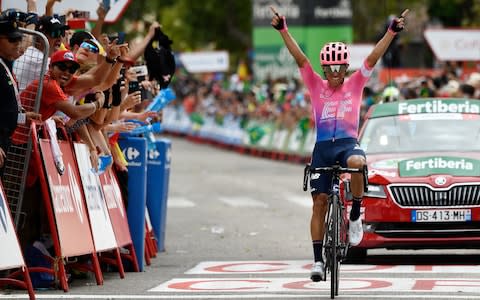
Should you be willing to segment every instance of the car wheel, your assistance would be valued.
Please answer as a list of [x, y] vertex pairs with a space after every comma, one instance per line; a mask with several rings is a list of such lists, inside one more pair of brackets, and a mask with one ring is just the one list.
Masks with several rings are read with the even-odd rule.
[[350, 247], [347, 253], [347, 255], [345, 261], [347, 263], [360, 263], [364, 262], [367, 256], [367, 249], [365, 248]]

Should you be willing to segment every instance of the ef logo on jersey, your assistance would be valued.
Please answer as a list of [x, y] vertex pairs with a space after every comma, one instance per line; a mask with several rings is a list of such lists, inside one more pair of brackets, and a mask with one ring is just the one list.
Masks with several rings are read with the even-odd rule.
[[344, 99], [346, 100], [336, 101], [331, 101], [325, 102], [323, 107], [322, 114], [322, 119], [329, 119], [333, 118], [342, 119], [345, 117], [345, 113], [351, 112], [352, 110], [352, 100], [350, 99]]

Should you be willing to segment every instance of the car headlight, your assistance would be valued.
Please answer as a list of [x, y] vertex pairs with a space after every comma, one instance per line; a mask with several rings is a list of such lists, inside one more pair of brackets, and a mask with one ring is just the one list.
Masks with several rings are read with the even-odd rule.
[[369, 184], [368, 187], [368, 192], [364, 193], [365, 198], [366, 197], [377, 198], [381, 198], [385, 199], [387, 198], [384, 187], [383, 185], [379, 185]]

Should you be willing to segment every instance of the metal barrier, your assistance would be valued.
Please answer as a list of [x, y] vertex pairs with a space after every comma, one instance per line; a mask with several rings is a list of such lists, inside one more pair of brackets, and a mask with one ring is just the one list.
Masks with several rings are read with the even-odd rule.
[[[22, 28], [20, 29], [24, 36], [24, 54], [14, 62], [14, 72], [21, 92], [34, 78], [39, 80], [38, 92], [35, 94], [27, 94], [25, 91], [22, 95], [28, 99], [22, 103], [25, 110], [38, 112], [40, 107], [40, 99], [42, 94], [43, 80], [48, 68], [49, 44], [47, 38], [42, 33]], [[3, 181], [4, 189], [11, 211], [15, 226], [19, 227], [21, 216], [27, 217], [22, 210], [22, 204], [32, 145], [30, 129], [27, 125], [19, 125], [13, 137], [17, 139], [17, 143], [12, 143], [8, 152], [6, 161]]]

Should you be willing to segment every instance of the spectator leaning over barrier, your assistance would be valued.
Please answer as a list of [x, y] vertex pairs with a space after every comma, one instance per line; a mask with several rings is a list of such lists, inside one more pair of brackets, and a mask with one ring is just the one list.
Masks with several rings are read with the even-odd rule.
[[[37, 41], [27, 48], [24, 54], [15, 62], [14, 71], [19, 81], [19, 86], [21, 92], [27, 87], [26, 86], [39, 76], [41, 71], [44, 53], [44, 46], [41, 41]], [[62, 44], [62, 39], [65, 35], [65, 32], [69, 27], [56, 18], [51, 16], [43, 16], [37, 21], [36, 30], [44, 34], [47, 38], [49, 45], [49, 51], [48, 55], [51, 56], [55, 51], [59, 50]]]
[[[74, 89], [76, 85], [82, 84], [94, 80], [94, 77], [89, 75], [85, 76], [74, 77], [73, 75], [79, 67], [79, 65], [73, 53], [68, 50], [61, 50], [54, 53], [51, 57], [49, 71], [44, 77], [41, 100], [40, 111], [45, 120], [54, 115], [56, 111], [62, 111], [71, 118], [76, 119], [89, 116], [103, 106], [104, 100], [103, 96], [97, 97], [96, 101], [93, 102], [88, 105], [76, 105], [68, 101], [68, 97], [66, 91], [68, 89]], [[35, 79], [20, 95], [22, 101], [28, 101], [31, 99], [22, 97], [28, 93], [37, 93], [39, 81]]]
[[[111, 154], [108, 143], [100, 130], [103, 126], [106, 119], [109, 123], [110, 118], [106, 118], [107, 115], [111, 115], [113, 111], [118, 111], [117, 106], [121, 104], [113, 103], [114, 109], [112, 109], [112, 103], [109, 89], [116, 81], [122, 67], [123, 62], [120, 58], [125, 56], [128, 52], [128, 44], [116, 45], [116, 40], [105, 46], [109, 51], [109, 57], [114, 57], [105, 59], [112, 66], [106, 72], [107, 74], [102, 81], [97, 82], [95, 86], [81, 93], [76, 93], [76, 101], [82, 103], [88, 103], [95, 93], [102, 93], [106, 96], [105, 105], [87, 120], [81, 120], [86, 124], [79, 127], [78, 131], [84, 141], [92, 141], [100, 151], [100, 155], [104, 161], [111, 162]], [[75, 36], [71, 44], [76, 51], [76, 56], [81, 67], [79, 73], [87, 74], [95, 70], [97, 64], [100, 56], [105, 52], [101, 44], [95, 39], [83, 39], [91, 35], [86, 32]], [[75, 44], [81, 43], [78, 47]], [[103, 91], [108, 90], [108, 92]]]
[[0, 90], [2, 93], [2, 101], [0, 101], [0, 177], [3, 176], [3, 172], [6, 159], [6, 155], [11, 142], [11, 138], [14, 131], [18, 124], [24, 124], [28, 121], [33, 119], [40, 120], [40, 115], [33, 112], [24, 112], [20, 104], [19, 94], [16, 79], [12, 72], [13, 61], [19, 57], [19, 49], [22, 38], [22, 34], [18, 29], [17, 23], [8, 19], [4, 19], [0, 18], [0, 70]]
[[[42, 93], [40, 107], [40, 112], [45, 120], [50, 118], [58, 111], [62, 112], [72, 119], [78, 119], [87, 117], [91, 115], [97, 110], [103, 106], [104, 100], [103, 94], [98, 94], [95, 101], [86, 105], [76, 105], [68, 100], [67, 89], [73, 90], [78, 86], [84, 86], [93, 85], [95, 81], [95, 77], [91, 75], [87, 74], [78, 77], [73, 75], [79, 67], [79, 65], [73, 53], [67, 50], [61, 50], [53, 53], [50, 63], [49, 72], [45, 75], [42, 88]], [[34, 101], [29, 95], [36, 94], [38, 90], [39, 80], [35, 80], [19, 95], [22, 101], [27, 107], [29, 101]], [[21, 143], [26, 142], [19, 137], [24, 135], [14, 135], [14, 142]], [[96, 154], [92, 159], [96, 162]]]
[[[287, 48], [299, 67], [302, 78], [311, 95], [312, 108], [314, 112], [316, 129], [316, 141], [312, 156], [311, 164], [312, 168], [331, 166], [338, 161], [343, 167], [356, 168], [362, 169], [366, 164], [365, 152], [358, 146], [357, 139], [362, 92], [377, 62], [383, 55], [398, 32], [402, 31], [408, 10], [404, 11], [400, 17], [393, 19], [387, 31], [364, 61], [362, 67], [347, 78], [345, 77], [349, 65], [349, 53], [345, 43], [335, 42], [325, 44], [320, 53], [321, 66], [325, 74], [326, 80], [314, 71], [310, 62], [288, 30], [285, 17], [278, 14], [272, 6], [273, 15], [271, 24], [280, 34]], [[325, 280], [325, 267], [323, 261], [323, 239], [325, 228], [324, 220], [327, 208], [328, 191], [331, 181], [331, 176], [315, 176], [311, 175], [310, 182], [313, 205], [313, 209], [310, 228], [313, 246], [314, 262], [311, 272], [312, 281]], [[355, 246], [359, 244], [363, 237], [363, 231], [360, 210], [363, 193], [363, 174], [351, 174], [351, 187], [353, 199], [349, 220], [349, 243]]]

